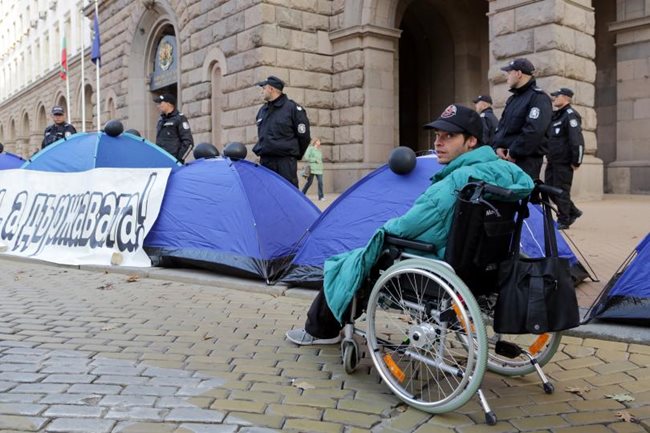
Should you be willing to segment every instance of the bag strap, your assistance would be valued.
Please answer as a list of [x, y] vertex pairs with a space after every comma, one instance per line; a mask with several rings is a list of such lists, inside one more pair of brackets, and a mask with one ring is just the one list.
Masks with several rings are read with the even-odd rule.
[[517, 218], [516, 218], [514, 234], [512, 241], [510, 253], [511, 257], [515, 258], [519, 256], [520, 249], [520, 245], [521, 233], [524, 221], [529, 215], [528, 205], [529, 199], [525, 198], [519, 201], [519, 207], [517, 211]]
[[542, 200], [541, 201], [543, 213], [544, 232], [545, 254], [546, 257], [559, 257], [557, 241], [555, 234], [555, 230], [548, 193], [542, 189], [540, 192]]

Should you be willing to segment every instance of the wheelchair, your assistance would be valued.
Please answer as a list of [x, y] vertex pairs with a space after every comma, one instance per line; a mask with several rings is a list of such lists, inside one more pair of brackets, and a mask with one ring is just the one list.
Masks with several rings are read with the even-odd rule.
[[[353, 374], [360, 361], [360, 349], [354, 335], [365, 338], [368, 355], [382, 380], [398, 398], [407, 404], [426, 412], [436, 414], [454, 411], [477, 395], [488, 425], [496, 425], [497, 419], [480, 387], [486, 369], [505, 376], [518, 376], [536, 372], [541, 380], [544, 391], [549, 394], [555, 390], [541, 368], [552, 359], [561, 342], [561, 333], [547, 333], [539, 335], [506, 335], [495, 332], [492, 326], [497, 293], [497, 264], [508, 258], [514, 241], [518, 242], [523, 220], [528, 214], [528, 202], [537, 195], [540, 188], [555, 189], [539, 184], [529, 197], [518, 201], [508, 201], [511, 191], [481, 182], [470, 182], [459, 191], [444, 261], [422, 257], [435, 252], [433, 245], [386, 235], [382, 254], [365, 285], [357, 293], [351, 304], [349, 318], [344, 325], [341, 346], [342, 360], [346, 373]], [[362, 312], [359, 305], [366, 305]]]

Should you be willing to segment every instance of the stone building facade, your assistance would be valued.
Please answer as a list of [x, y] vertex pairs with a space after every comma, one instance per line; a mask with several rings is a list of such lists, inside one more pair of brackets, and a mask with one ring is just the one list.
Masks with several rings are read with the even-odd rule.
[[[469, 105], [476, 94], [490, 92], [499, 110], [509, 95], [500, 67], [515, 57], [529, 57], [536, 65], [539, 84], [549, 91], [560, 86], [575, 88], [574, 105], [583, 116], [587, 153], [584, 165], [577, 173], [574, 189], [578, 196], [598, 197], [605, 191], [650, 193], [650, 147], [647, 140], [650, 121], [650, 0], [544, 0], [279, 0], [100, 0], [99, 9], [102, 42], [101, 119], [118, 118], [150, 139], [154, 138], [157, 112], [151, 97], [162, 89], [155, 87], [162, 39], [168, 36], [175, 38], [174, 60], [165, 62], [166, 89], [177, 92], [180, 110], [189, 118], [196, 142], [209, 141], [221, 148], [228, 141], [241, 141], [252, 147], [256, 140], [255, 114], [263, 100], [254, 83], [272, 74], [286, 79], [288, 96], [305, 106], [312, 124], [312, 135], [321, 137], [326, 164], [325, 181], [327, 190], [340, 191], [383, 162], [396, 145], [405, 145], [422, 152], [433, 147], [433, 134], [421, 128], [452, 101]], [[0, 102], [0, 141], [25, 155], [25, 142], [34, 143], [43, 126], [34, 121], [28, 130], [21, 129], [20, 112], [38, 117], [38, 108], [61, 95], [62, 83], [53, 79], [55, 72]], [[71, 59], [71, 82], [79, 83], [80, 55]], [[94, 83], [87, 78], [87, 86], [93, 103]], [[72, 120], [80, 121], [79, 108], [73, 108]], [[93, 65], [86, 61], [87, 77], [94, 73]]]

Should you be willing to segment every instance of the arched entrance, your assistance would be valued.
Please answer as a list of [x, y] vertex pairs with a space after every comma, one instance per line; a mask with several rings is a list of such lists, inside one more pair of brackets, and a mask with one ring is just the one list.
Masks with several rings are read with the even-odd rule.
[[153, 100], [155, 96], [164, 93], [171, 93], [175, 95], [177, 100], [177, 107], [181, 105], [181, 93], [178, 85], [180, 74], [180, 41], [176, 43], [176, 38], [178, 26], [174, 12], [168, 6], [166, 2], [160, 2], [160, 8], [150, 9], [145, 12], [137, 26], [134, 35], [129, 65], [128, 117], [130, 126], [141, 131], [146, 138], [155, 141], [157, 119], [159, 115], [157, 108]]
[[398, 6], [396, 21], [401, 32], [398, 55], [399, 73], [399, 144], [421, 152], [433, 147], [432, 134], [421, 127], [436, 117], [450, 103], [470, 104], [475, 95], [488, 92], [489, 49], [487, 3], [473, 0], [459, 0], [450, 5], [447, 0], [402, 0]]

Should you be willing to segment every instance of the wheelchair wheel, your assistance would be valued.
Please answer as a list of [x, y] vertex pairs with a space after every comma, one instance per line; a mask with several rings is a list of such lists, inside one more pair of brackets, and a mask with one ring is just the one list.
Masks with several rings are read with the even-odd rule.
[[540, 334], [497, 334], [492, 327], [493, 319], [493, 307], [494, 299], [479, 299], [479, 304], [482, 311], [488, 339], [489, 351], [487, 365], [488, 370], [504, 376], [521, 376], [536, 372], [535, 368], [528, 357], [522, 354], [517, 355], [511, 354], [512, 358], [501, 353], [497, 353], [497, 344], [503, 344], [514, 345], [528, 352], [536, 360], [540, 367], [546, 365], [553, 357], [557, 351], [563, 334], [555, 332]]
[[[477, 392], [485, 371], [488, 348], [485, 328], [482, 322], [480, 310], [471, 292], [455, 274], [445, 266], [435, 261], [423, 259], [408, 259], [394, 265], [384, 272], [374, 285], [368, 301], [367, 312], [369, 353], [380, 376], [398, 398], [410, 405], [430, 413], [443, 413], [453, 411], [467, 402]], [[465, 344], [467, 340], [476, 342], [470, 345]]]
[[345, 372], [348, 374], [352, 374], [356, 369], [359, 362], [360, 355], [359, 357], [360, 352], [356, 341], [352, 340], [344, 340], [341, 344], [342, 361], [344, 366]]

